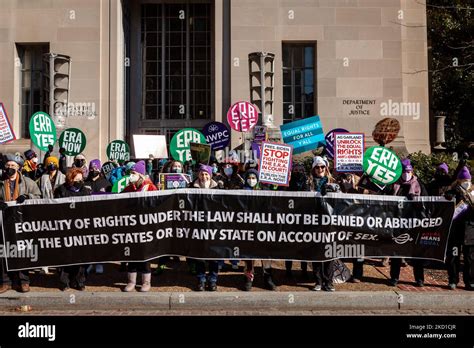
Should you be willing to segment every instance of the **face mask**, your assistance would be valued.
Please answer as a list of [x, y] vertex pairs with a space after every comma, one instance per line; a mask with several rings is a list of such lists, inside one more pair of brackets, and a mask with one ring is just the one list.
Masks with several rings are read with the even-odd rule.
[[407, 172], [409, 173], [402, 173], [402, 177], [401, 175], [403, 181], [407, 182], [407, 181], [411, 180], [411, 179], [413, 175], [411, 172]]
[[172, 169], [171, 167], [171, 173], [182, 173], [182, 168], [177, 167], [173, 167]]
[[16, 169], [12, 168], [7, 168], [5, 171], [6, 175], [9, 177], [10, 177], [14, 176], [17, 171]]
[[465, 181], [467, 182], [462, 182], [460, 186], [464, 189], [467, 190], [469, 190], [471, 186], [471, 182]]
[[83, 184], [84, 184], [83, 181], [75, 181], [74, 180], [73, 185], [76, 189], [78, 189], [82, 188]]
[[129, 181], [132, 183], [136, 183], [139, 179], [139, 175], [137, 174], [131, 174], [130, 177]]
[[256, 186], [258, 182], [257, 183], [257, 179], [247, 179], [247, 182], [250, 187], [254, 187]]
[[37, 159], [36, 157], [32, 159], [32, 162], [36, 164], [37, 162], [38, 164], [38, 157]]
[[74, 163], [75, 167], [79, 168], [83, 166], [85, 162], [83, 161], [85, 160], [78, 160], [74, 161]]
[[231, 167], [226, 168], [224, 170], [224, 174], [227, 176], [231, 176], [233, 173], [233, 168]]
[[218, 172], [218, 168], [216, 167], [212, 167], [212, 173], [215, 174]]
[[54, 164], [50, 164], [47, 166], [47, 170], [50, 172], [52, 172], [56, 170], [57, 169], [55, 165]]
[[92, 177], [96, 177], [100, 175], [100, 171], [95, 170], [91, 171], [91, 173]]

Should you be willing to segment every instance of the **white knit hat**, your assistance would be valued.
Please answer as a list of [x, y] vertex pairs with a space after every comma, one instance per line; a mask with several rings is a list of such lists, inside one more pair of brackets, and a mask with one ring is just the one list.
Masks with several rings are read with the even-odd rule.
[[315, 156], [313, 159], [312, 168], [313, 168], [318, 165], [323, 165], [327, 167], [328, 167], [328, 162], [323, 157], [319, 156]]

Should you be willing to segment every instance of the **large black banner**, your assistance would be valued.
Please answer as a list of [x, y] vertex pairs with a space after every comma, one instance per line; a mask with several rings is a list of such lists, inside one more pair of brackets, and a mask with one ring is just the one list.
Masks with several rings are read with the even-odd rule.
[[275, 259], [315, 261], [353, 257], [379, 257], [388, 256], [444, 260], [447, 241], [455, 204], [439, 197], [424, 197], [411, 202], [402, 197], [332, 194], [322, 197], [318, 194], [274, 191], [223, 191], [182, 189], [170, 191], [81, 197], [52, 200], [33, 200], [21, 205], [11, 205], [3, 211], [3, 225], [4, 250], [9, 270], [113, 261], [143, 261], [166, 255], [175, 255], [207, 259]]

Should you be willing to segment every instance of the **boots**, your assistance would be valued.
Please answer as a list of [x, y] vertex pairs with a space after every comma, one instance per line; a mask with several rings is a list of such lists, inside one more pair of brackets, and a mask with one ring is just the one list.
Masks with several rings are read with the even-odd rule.
[[142, 274], [142, 286], [140, 290], [140, 292], [148, 292], [151, 288], [151, 273], [145, 273], [147, 274]]
[[136, 285], [137, 272], [129, 272], [128, 275], [128, 282], [127, 286], [122, 290], [125, 292], [130, 292], [134, 290]]
[[273, 281], [272, 278], [271, 273], [271, 269], [268, 269], [264, 270], [264, 286], [269, 290], [276, 290], [276, 286]]

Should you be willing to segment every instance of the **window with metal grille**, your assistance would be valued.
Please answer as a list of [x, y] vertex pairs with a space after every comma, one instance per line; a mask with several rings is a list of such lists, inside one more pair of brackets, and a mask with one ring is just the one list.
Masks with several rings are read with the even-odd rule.
[[316, 114], [316, 92], [315, 79], [316, 43], [283, 43], [282, 47], [283, 55], [283, 122], [287, 123], [295, 120], [313, 116]]
[[143, 107], [142, 118], [146, 120], [171, 119], [209, 119], [211, 115], [211, 5], [207, 3], [194, 3], [187, 2], [178, 4], [159, 3], [142, 5], [142, 28], [143, 86]]
[[47, 43], [27, 45], [16, 44], [20, 63], [20, 84], [21, 88], [20, 95], [20, 133], [22, 138], [30, 139], [29, 124], [31, 117], [35, 112], [42, 111], [48, 112], [45, 102], [43, 92], [42, 78], [43, 68], [43, 55], [49, 51], [49, 44]]

